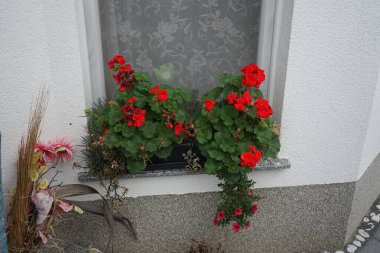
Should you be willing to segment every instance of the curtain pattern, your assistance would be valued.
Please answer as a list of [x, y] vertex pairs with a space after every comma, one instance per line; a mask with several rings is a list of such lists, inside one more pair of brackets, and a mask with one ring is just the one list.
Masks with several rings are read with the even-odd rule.
[[[197, 91], [201, 94], [218, 84], [217, 78], [220, 73], [227, 72], [238, 73], [241, 66], [256, 62], [260, 15], [260, 0], [99, 0], [103, 55], [105, 62], [117, 53], [125, 56], [128, 63], [132, 64], [136, 70], [147, 72], [156, 83], [185, 87]], [[105, 68], [106, 89], [109, 97], [114, 94], [115, 86], [109, 70]]]

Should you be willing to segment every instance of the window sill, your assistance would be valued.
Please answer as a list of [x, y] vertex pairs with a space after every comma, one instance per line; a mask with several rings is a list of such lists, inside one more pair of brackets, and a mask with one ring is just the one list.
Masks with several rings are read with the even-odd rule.
[[[191, 171], [184, 168], [177, 168], [179, 169], [162, 170], [146, 171], [136, 174], [124, 174], [120, 179], [140, 178], [151, 177], [174, 176], [193, 175], [202, 174], [206, 174], [205, 172], [195, 173]], [[274, 170], [285, 169], [290, 168], [290, 163], [288, 159], [282, 158], [265, 158], [267, 159], [262, 159], [255, 169], [256, 170]], [[79, 172], [78, 175], [78, 180], [81, 182], [98, 181], [99, 179], [98, 177], [88, 172]]]

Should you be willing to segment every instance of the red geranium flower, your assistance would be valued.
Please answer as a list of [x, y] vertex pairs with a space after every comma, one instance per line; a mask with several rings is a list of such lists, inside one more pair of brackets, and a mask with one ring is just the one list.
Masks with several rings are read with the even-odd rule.
[[127, 64], [119, 68], [119, 73], [123, 73], [130, 74], [134, 72], [134, 71], [131, 65]]
[[245, 100], [242, 98], [237, 98], [236, 100], [236, 104], [235, 102], [234, 107], [239, 111], [243, 111], [245, 109], [245, 105], [243, 104], [245, 104]]
[[215, 100], [207, 99], [206, 99], [204, 103], [204, 105], [207, 111], [211, 111], [216, 103], [216, 102]]
[[235, 215], [238, 216], [242, 215], [243, 213], [243, 211], [241, 207], [237, 208], [235, 211]]
[[115, 55], [109, 62], [108, 60], [108, 65], [111, 70], [113, 70], [115, 68], [115, 64], [120, 65], [122, 65], [126, 63], [124, 57], [120, 55]]
[[232, 226], [233, 231], [236, 233], [238, 233], [240, 230], [241, 229], [239, 224], [237, 223], [233, 223]]
[[213, 224], [216, 225], [218, 224], [218, 219], [215, 217], [213, 220]]
[[228, 102], [228, 104], [234, 104], [234, 102], [235, 102], [237, 98], [237, 94], [235, 92], [231, 91], [226, 97], [226, 99]]
[[173, 128], [173, 124], [169, 123], [166, 123], [166, 127], [169, 128]]
[[163, 102], [167, 100], [168, 96], [167, 90], [163, 89], [161, 91], [160, 89], [157, 93], [158, 99], [159, 102]]
[[128, 100], [125, 102], [128, 104], [132, 104], [138, 100], [138, 98], [134, 96], [132, 97]]
[[149, 92], [149, 94], [156, 94], [158, 91], [160, 87], [161, 86], [157, 85], [153, 87]]
[[248, 230], [249, 230], [251, 226], [251, 222], [249, 220], [248, 222], [245, 226], [245, 229]]
[[226, 216], [224, 211], [218, 211], [217, 214], [217, 219], [220, 220], [225, 219]]
[[266, 118], [271, 116], [272, 114], [272, 109], [267, 100], [260, 98], [259, 98], [255, 101], [254, 106], [257, 111], [257, 115], [261, 118]]
[[242, 80], [242, 84], [248, 87], [252, 87], [253, 86], [257, 88], [259, 88], [261, 83], [265, 80], [265, 75], [264, 70], [260, 69], [256, 64], [249, 64], [249, 65], [242, 67], [240, 71], [244, 73]]
[[249, 146], [249, 148], [250, 152], [245, 152], [240, 156], [241, 160], [241, 166], [246, 166], [250, 168], [251, 169], [253, 169], [260, 160], [262, 156], [261, 152], [258, 150], [253, 146]]
[[184, 129], [183, 126], [182, 122], [178, 122], [175, 127], [174, 132], [176, 136], [180, 135], [181, 131], [182, 133]]
[[246, 105], [247, 103], [247, 105], [251, 103], [252, 99], [252, 97], [249, 91], [246, 91], [244, 92], [242, 97], [245, 103]]
[[254, 204], [252, 207], [253, 214], [254, 212], [255, 214], [258, 210], [258, 205]]

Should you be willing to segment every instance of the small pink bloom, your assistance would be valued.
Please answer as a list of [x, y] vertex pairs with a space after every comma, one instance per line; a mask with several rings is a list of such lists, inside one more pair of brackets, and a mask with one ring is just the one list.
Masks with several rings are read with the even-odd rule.
[[39, 236], [41, 239], [44, 245], [45, 244], [46, 244], [48, 240], [47, 239], [45, 235], [44, 236], [43, 232], [39, 231], [38, 230]]
[[218, 218], [216, 216], [213, 221], [213, 224], [216, 226], [218, 223]]
[[72, 158], [73, 148], [73, 147], [69, 142], [64, 139], [60, 139], [53, 143], [50, 143], [49, 148], [55, 153], [55, 157], [58, 161], [62, 161], [65, 162], [70, 159]]
[[250, 220], [245, 226], [246, 231], [247, 230], [250, 230], [251, 224]]
[[41, 151], [46, 159], [47, 160], [51, 160], [55, 158], [55, 154], [53, 150], [50, 149], [50, 147], [41, 143], [37, 143], [34, 147], [34, 152]]
[[233, 223], [232, 226], [233, 231], [236, 233], [238, 233], [240, 230], [241, 229], [239, 224], [237, 223]]
[[218, 211], [217, 214], [217, 219], [220, 220], [225, 218], [226, 216], [224, 211]]
[[73, 206], [67, 203], [60, 200], [59, 201], [59, 206], [64, 212], [68, 212], [72, 210], [73, 208]]
[[258, 210], [258, 205], [254, 204], [252, 207], [253, 214], [254, 212], [255, 214]]
[[243, 211], [241, 207], [237, 208], [235, 211], [235, 215], [238, 216], [242, 215], [243, 213]]

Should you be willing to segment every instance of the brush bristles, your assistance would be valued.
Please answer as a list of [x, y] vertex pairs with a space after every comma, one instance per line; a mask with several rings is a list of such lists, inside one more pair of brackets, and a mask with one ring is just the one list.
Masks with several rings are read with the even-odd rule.
[[48, 92], [45, 86], [40, 91], [37, 99], [31, 109], [31, 112], [28, 124], [28, 131], [26, 135], [22, 137], [18, 151], [17, 172], [17, 183], [9, 216], [9, 246], [11, 252], [28, 252], [26, 233], [30, 221], [29, 217], [30, 209], [30, 197], [32, 189], [32, 183], [29, 177], [29, 171], [32, 167], [32, 162], [34, 150], [34, 147], [38, 140], [40, 134], [42, 122], [46, 110], [48, 99]]

